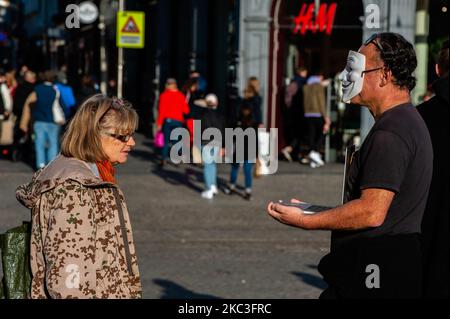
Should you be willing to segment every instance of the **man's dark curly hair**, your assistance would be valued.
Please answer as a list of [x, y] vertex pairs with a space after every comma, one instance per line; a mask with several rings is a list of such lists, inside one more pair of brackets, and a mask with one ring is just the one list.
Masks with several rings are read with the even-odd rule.
[[394, 79], [394, 83], [401, 88], [406, 88], [410, 91], [412, 91], [416, 84], [416, 79], [413, 73], [417, 66], [417, 58], [412, 44], [407, 41], [401, 34], [385, 32], [387, 33], [379, 33], [371, 37], [365, 44], [373, 43], [377, 49], [384, 64], [392, 72]]

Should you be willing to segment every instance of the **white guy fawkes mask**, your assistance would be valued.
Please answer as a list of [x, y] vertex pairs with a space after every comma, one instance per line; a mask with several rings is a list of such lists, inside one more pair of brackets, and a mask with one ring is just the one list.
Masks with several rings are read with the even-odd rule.
[[339, 79], [342, 83], [342, 101], [345, 103], [350, 103], [351, 99], [356, 96], [362, 91], [364, 79], [363, 72], [365, 68], [366, 59], [364, 55], [355, 51], [350, 50], [348, 55], [347, 64], [345, 70], [340, 73]]

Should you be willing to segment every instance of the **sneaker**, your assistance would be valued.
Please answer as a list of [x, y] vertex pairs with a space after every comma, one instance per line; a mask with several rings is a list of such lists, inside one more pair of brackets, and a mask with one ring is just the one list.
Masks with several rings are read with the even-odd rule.
[[313, 161], [310, 162], [310, 167], [312, 168], [316, 168], [321, 167]]
[[212, 185], [210, 189], [213, 193], [215, 195], [219, 194], [218, 193], [218, 189], [216, 185]]
[[249, 191], [248, 188], [245, 192], [244, 197], [244, 199], [249, 200], [249, 201], [253, 199], [252, 193], [250, 189]]
[[223, 192], [224, 190], [224, 193], [228, 195], [233, 195], [231, 194], [235, 193], [235, 185], [232, 185], [231, 183], [231, 185], [224, 187]]
[[305, 157], [301, 157], [300, 162], [301, 164], [306, 165], [310, 164], [312, 162], [308, 159], [310, 158]]
[[291, 156], [290, 154], [289, 147], [286, 147], [282, 149], [281, 152], [286, 159], [290, 162], [292, 162], [293, 161]]
[[201, 194], [201, 197], [205, 199], [213, 199], [214, 197], [214, 193], [212, 189], [208, 189], [210, 190], [203, 191]]
[[325, 164], [321, 157], [320, 153], [319, 153], [315, 151], [311, 151], [308, 156], [310, 159], [318, 165], [321, 166], [325, 165]]

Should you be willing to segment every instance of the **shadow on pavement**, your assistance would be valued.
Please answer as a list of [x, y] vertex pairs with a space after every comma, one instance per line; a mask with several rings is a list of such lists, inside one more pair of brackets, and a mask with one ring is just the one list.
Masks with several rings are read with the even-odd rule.
[[308, 268], [316, 270], [318, 269], [318, 266], [313, 264], [309, 264], [305, 266], [309, 267]]
[[222, 299], [216, 296], [204, 294], [200, 294], [187, 289], [171, 281], [162, 279], [154, 279], [153, 282], [159, 286], [163, 288], [163, 292], [160, 298], [163, 299]]
[[[131, 156], [137, 159], [146, 161], [154, 165], [151, 170], [151, 173], [159, 177], [167, 183], [174, 185], [184, 185], [199, 193], [205, 190], [204, 186], [203, 167], [195, 164], [173, 164], [169, 159], [163, 170], [159, 166], [161, 158], [161, 149], [155, 148], [153, 141], [139, 138], [135, 141], [141, 146], [145, 146], [138, 149], [133, 149], [130, 153]], [[228, 184], [227, 180], [218, 176], [217, 177], [217, 187], [222, 191]], [[238, 191], [234, 194], [244, 197], [244, 187], [237, 185]], [[219, 172], [219, 166], [218, 168], [218, 174]]]
[[[199, 193], [204, 190], [204, 184], [203, 169], [199, 167], [187, 167], [183, 170], [180, 170], [179, 167], [186, 164], [175, 165], [175, 164], [168, 163], [164, 169], [162, 169], [156, 166], [151, 172], [153, 174], [159, 177], [164, 180], [164, 181], [173, 185], [184, 185], [194, 190]], [[223, 178], [217, 177], [217, 181], [219, 189], [223, 188], [226, 182]], [[168, 168], [171, 166], [175, 166], [175, 170]]]
[[[152, 174], [156, 175], [166, 182], [175, 185], [184, 185], [198, 192], [203, 191], [203, 188], [195, 184], [191, 177], [192, 173], [187, 175], [187, 172], [163, 169], [157, 167], [152, 170]], [[200, 176], [194, 175], [195, 179], [198, 181]]]
[[327, 284], [321, 278], [317, 276], [302, 272], [292, 272], [292, 274], [296, 276], [305, 283], [309, 285], [323, 290], [327, 288]]
[[158, 158], [159, 156], [157, 152], [151, 148], [149, 150], [135, 149], [133, 149], [130, 153], [131, 156], [141, 160], [149, 161], [154, 163], [158, 163], [159, 162]]

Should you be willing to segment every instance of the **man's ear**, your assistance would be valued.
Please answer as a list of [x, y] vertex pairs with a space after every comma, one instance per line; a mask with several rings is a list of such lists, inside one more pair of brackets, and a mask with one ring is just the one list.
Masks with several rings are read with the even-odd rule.
[[394, 80], [393, 79], [392, 71], [387, 68], [383, 68], [380, 72], [381, 81], [380, 83], [380, 87], [384, 87], [385, 86]]
[[441, 75], [441, 71], [439, 65], [440, 64], [435, 64], [435, 71], [438, 77], [442, 76]]

